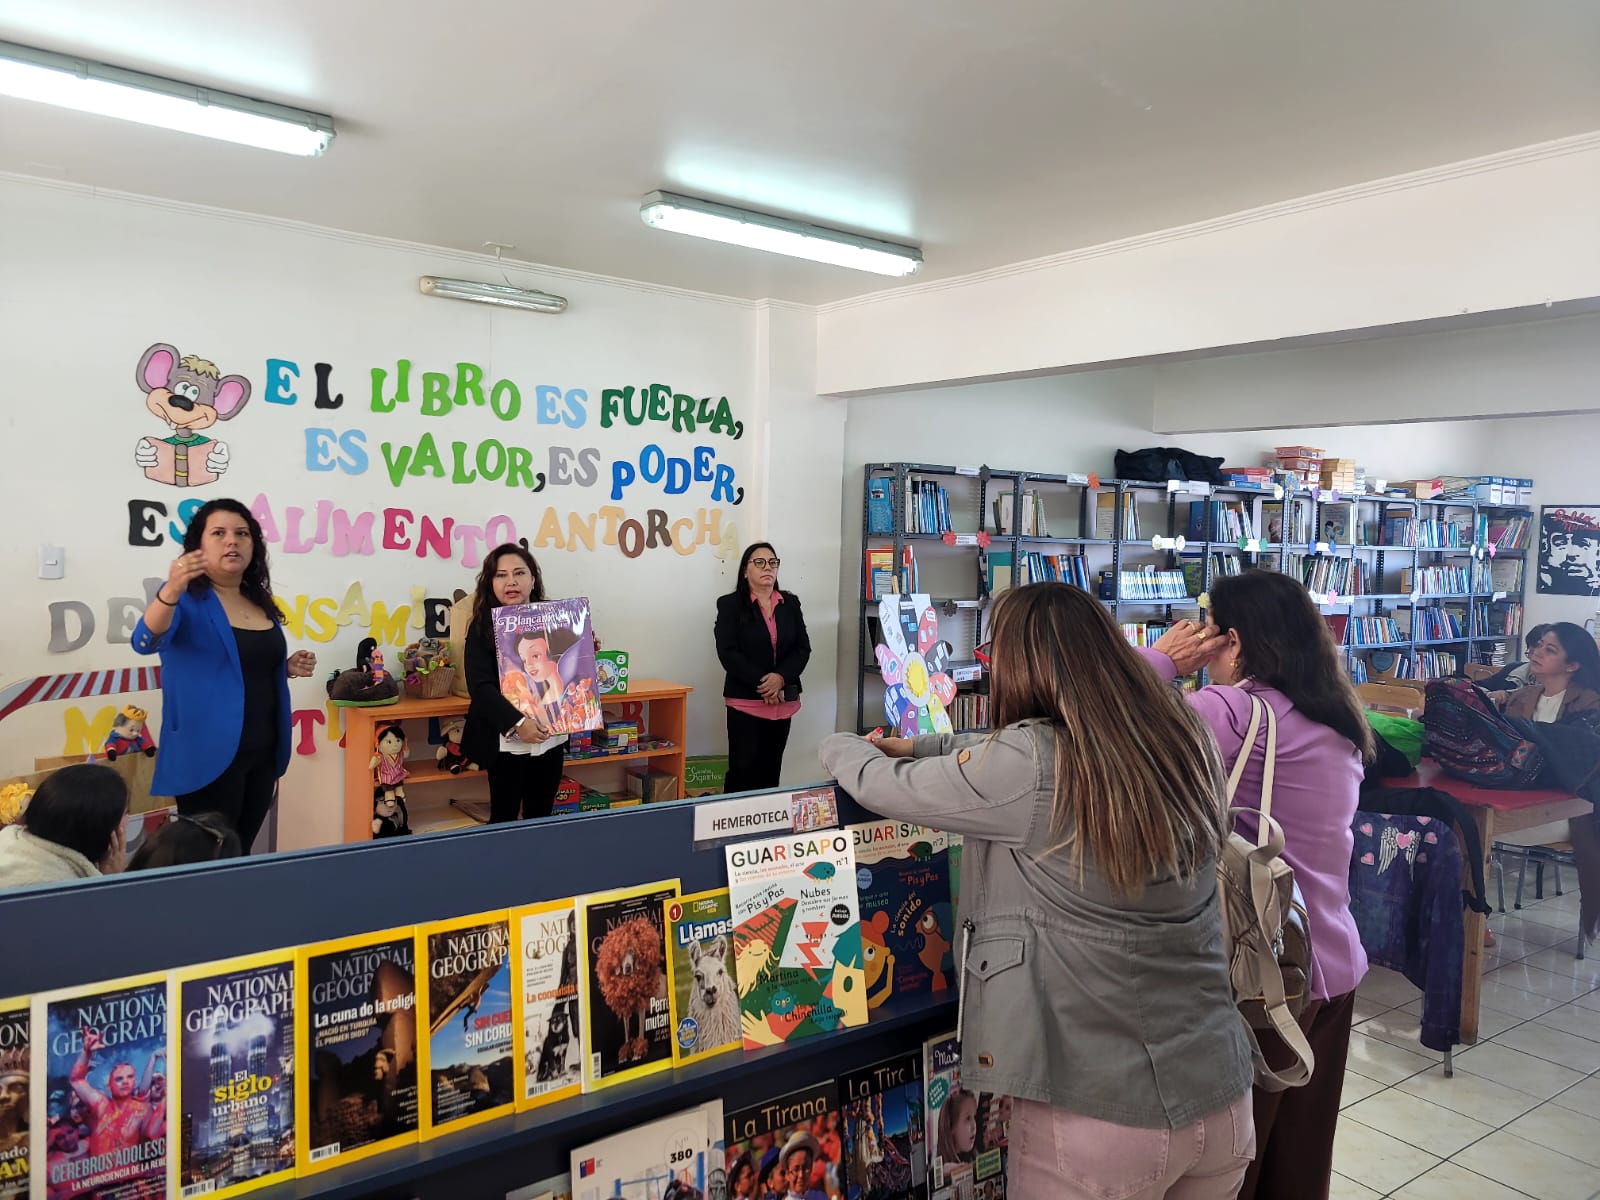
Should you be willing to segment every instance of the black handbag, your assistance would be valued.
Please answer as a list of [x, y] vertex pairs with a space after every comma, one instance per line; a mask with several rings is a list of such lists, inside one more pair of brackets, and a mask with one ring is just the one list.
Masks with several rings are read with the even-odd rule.
[[1177, 480], [1221, 485], [1225, 482], [1220, 470], [1224, 460], [1200, 455], [1176, 447], [1155, 447], [1130, 452], [1118, 450], [1115, 455], [1115, 477], [1124, 480], [1151, 482], [1163, 482]]

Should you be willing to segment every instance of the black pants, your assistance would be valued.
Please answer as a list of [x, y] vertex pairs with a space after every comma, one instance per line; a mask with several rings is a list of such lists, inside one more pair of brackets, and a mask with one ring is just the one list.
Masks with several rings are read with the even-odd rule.
[[752, 716], [730, 707], [726, 709], [728, 734], [729, 762], [723, 790], [729, 793], [777, 788], [779, 784], [783, 756], [791, 726], [791, 719], [771, 720]]
[[217, 812], [238, 834], [244, 853], [248, 855], [274, 800], [277, 778], [275, 746], [254, 749], [241, 747], [230, 764], [218, 778], [199, 790], [176, 797], [176, 806], [180, 814], [193, 815], [202, 812]]
[[[1326, 1200], [1330, 1192], [1335, 1134], [1353, 1020], [1355, 991], [1340, 996], [1309, 1003], [1298, 1021], [1316, 1058], [1312, 1077], [1305, 1086], [1270, 1094], [1257, 1087], [1253, 1092], [1257, 1153], [1239, 1193], [1240, 1200]], [[1262, 1047], [1268, 1064], [1281, 1069], [1289, 1064], [1280, 1041], [1275, 1049], [1270, 1038]]]
[[547, 817], [551, 814], [562, 776], [564, 761], [564, 746], [558, 746], [539, 754], [519, 754], [499, 751], [486, 766], [490, 798], [490, 823], [500, 823], [523, 819]]

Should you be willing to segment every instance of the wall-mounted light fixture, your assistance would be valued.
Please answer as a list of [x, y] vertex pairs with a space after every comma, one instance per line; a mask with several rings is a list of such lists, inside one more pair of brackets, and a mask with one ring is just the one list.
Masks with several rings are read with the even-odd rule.
[[503, 284], [495, 284], [459, 279], [423, 276], [419, 280], [420, 292], [437, 297], [470, 301], [551, 314], [564, 312], [568, 306], [567, 298], [546, 292]]
[[781, 217], [657, 190], [643, 197], [640, 217], [651, 227], [884, 275], [902, 277], [915, 273], [923, 262], [920, 249]]
[[0, 94], [279, 152], [307, 156], [323, 154], [336, 135], [332, 117], [0, 40]]

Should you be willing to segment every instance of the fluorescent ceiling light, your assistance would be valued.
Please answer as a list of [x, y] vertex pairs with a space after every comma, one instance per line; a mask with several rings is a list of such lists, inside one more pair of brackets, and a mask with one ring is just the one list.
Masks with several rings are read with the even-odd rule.
[[289, 154], [308, 156], [323, 154], [335, 136], [332, 117], [42, 50], [0, 41], [0, 94]]
[[919, 249], [775, 216], [657, 190], [644, 197], [640, 211], [642, 220], [652, 227], [752, 248], [890, 276], [903, 277], [917, 272], [923, 260]]
[[469, 280], [422, 276], [419, 281], [420, 292], [432, 296], [477, 302], [544, 313], [562, 313], [568, 306], [567, 298], [541, 291], [500, 284], [483, 283]]

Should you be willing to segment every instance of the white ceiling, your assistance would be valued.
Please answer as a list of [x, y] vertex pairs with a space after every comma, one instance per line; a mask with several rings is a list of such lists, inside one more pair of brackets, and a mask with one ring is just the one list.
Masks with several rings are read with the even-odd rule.
[[476, 251], [487, 240], [516, 244], [515, 258], [736, 296], [822, 302], [896, 285], [875, 277], [652, 231], [637, 218], [640, 196], [659, 186], [922, 244], [925, 280], [970, 272], [1337, 187], [1600, 128], [1600, 4], [1592, 0], [813, 0], [593, 0], [575, 5], [548, 0], [250, 0], [3, 0], [0, 37], [331, 113], [340, 135], [325, 158], [301, 160], [0, 98], [0, 169], [308, 221], [318, 224]]

